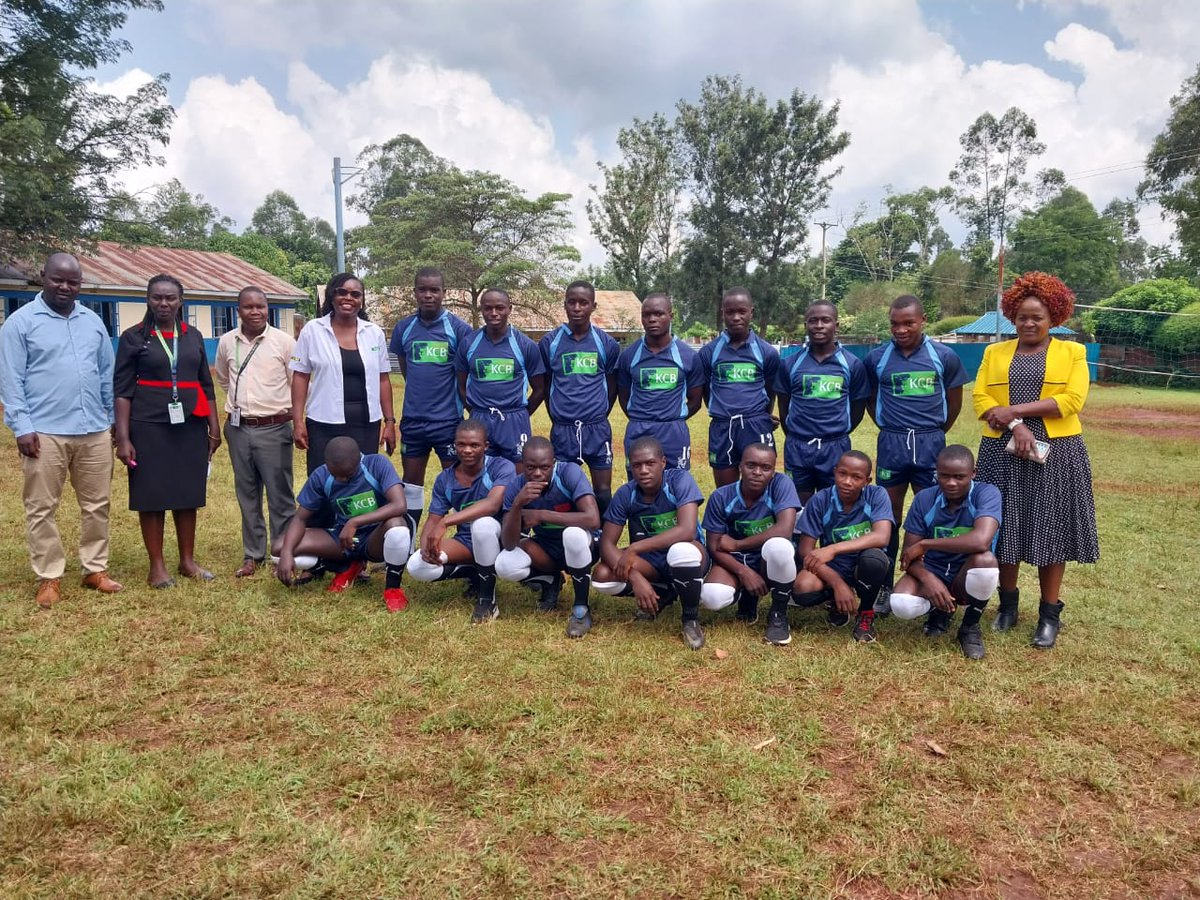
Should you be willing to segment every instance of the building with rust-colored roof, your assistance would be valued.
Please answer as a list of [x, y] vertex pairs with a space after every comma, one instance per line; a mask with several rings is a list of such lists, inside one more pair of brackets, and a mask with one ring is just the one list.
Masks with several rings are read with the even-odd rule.
[[[109, 241], [98, 241], [94, 251], [75, 253], [82, 267], [83, 281], [79, 301], [99, 314], [112, 338], [141, 321], [146, 309], [146, 286], [150, 278], [163, 272], [177, 278], [184, 285], [184, 310], [189, 326], [197, 328], [205, 338], [211, 361], [219, 336], [237, 327], [237, 292], [252, 284], [262, 288], [268, 300], [270, 324], [292, 334], [296, 305], [309, 296], [307, 292], [229, 253], [138, 246], [132, 247]], [[40, 265], [15, 265], [0, 268], [0, 295], [4, 317], [35, 297], [40, 288]]]

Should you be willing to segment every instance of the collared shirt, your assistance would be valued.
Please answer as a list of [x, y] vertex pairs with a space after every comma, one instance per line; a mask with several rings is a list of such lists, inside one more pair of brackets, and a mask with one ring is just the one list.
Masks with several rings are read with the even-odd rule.
[[344, 482], [338, 482], [330, 473], [326, 465], [319, 466], [309, 477], [297, 498], [297, 505], [315, 513], [327, 503], [332, 507], [334, 518], [334, 529], [341, 529], [349, 519], [375, 511], [387, 503], [386, 493], [393, 486], [404, 485], [388, 457], [377, 454], [366, 454], [361, 457], [359, 470]]
[[752, 504], [747, 502], [743, 496], [741, 481], [719, 487], [710, 495], [705, 511], [702, 525], [703, 531], [729, 535], [737, 540], [758, 535], [774, 526], [777, 514], [784, 509], [800, 510], [802, 506], [792, 480], [782, 473], [776, 473], [766, 487], [762, 496]]
[[[525, 510], [549, 510], [563, 513], [578, 511], [578, 501], [585, 496], [594, 496], [594, 490], [579, 465], [573, 462], [559, 461], [554, 463], [549, 484], [540, 496], [526, 505]], [[506, 513], [511, 510], [521, 490], [528, 482], [526, 475], [518, 475], [510, 482], [505, 494], [502, 510]], [[533, 527], [534, 534], [560, 541], [565, 526], [550, 523], [543, 523]]]
[[[904, 522], [905, 531], [923, 538], [940, 539], [959, 537], [970, 533], [980, 518], [992, 518], [1000, 525], [1003, 514], [1003, 500], [999, 489], [993, 485], [973, 480], [966, 496], [954, 509], [949, 508], [941, 488], [936, 485], [922, 490], [915, 495]], [[929, 549], [922, 562], [929, 571], [949, 574], [964, 562], [968, 554], [956, 554], [943, 550]]]
[[[501, 485], [506, 489], [517, 477], [512, 463], [500, 457], [486, 456], [481, 469], [468, 487], [459, 483], [456, 473], [462, 462], [457, 462], [440, 472], [435, 480], [428, 510], [431, 515], [445, 516], [452, 511], [459, 511], [485, 499], [493, 488]], [[469, 523], [460, 526], [464, 534], [469, 532]]]
[[610, 335], [593, 325], [581, 336], [576, 337], [566, 323], [539, 340], [539, 347], [546, 365], [549, 384], [547, 406], [552, 421], [556, 423], [597, 422], [607, 420], [609, 409], [608, 377], [616, 371], [621, 348]]
[[906, 357], [893, 340], [877, 346], [865, 357], [865, 366], [872, 388], [876, 392], [875, 419], [880, 428], [892, 430], [937, 430], [944, 426], [948, 414], [947, 391], [962, 386], [970, 380], [957, 355], [947, 345], [924, 336], [922, 342]]
[[[834, 485], [817, 491], [805, 506], [798, 522], [797, 532], [818, 539], [821, 546], [852, 540], [870, 533], [875, 522], [883, 521], [894, 522], [890, 500], [885, 489], [875, 484], [866, 484], [856, 501], [848, 508], [844, 507]], [[858, 557], [857, 552], [836, 555], [828, 565], [844, 577], [852, 572]]]
[[[311, 321], [304, 326], [292, 354], [290, 365], [291, 371], [311, 375], [306, 412], [309, 418], [327, 424], [345, 424], [343, 373], [340, 350], [331, 322], [331, 314]], [[391, 373], [386, 337], [380, 327], [360, 317], [357, 321], [357, 345], [364, 369], [369, 418], [372, 423], [383, 418], [380, 400], [380, 375]]]
[[460, 343], [456, 358], [456, 370], [467, 374], [466, 397], [468, 406], [473, 410], [497, 409], [503, 412], [528, 408], [529, 378], [544, 375], [545, 368], [541, 353], [531, 339], [518, 329], [510, 325], [495, 342], [487, 334], [486, 328], [476, 329], [468, 342]]
[[[643, 497], [636, 482], [631, 480], [617, 489], [604, 515], [604, 521], [627, 526], [631, 543], [636, 542], [667, 531], [678, 525], [678, 509], [690, 503], [704, 504], [704, 497], [690, 473], [681, 469], [666, 469], [663, 473], [663, 480], [659, 491], [649, 501]], [[702, 540], [698, 521], [695, 540]]]
[[656, 351], [650, 349], [643, 337], [621, 353], [617, 368], [618, 388], [629, 390], [628, 415], [630, 419], [653, 421], [681, 420], [688, 418], [687, 394], [690, 389], [703, 386], [704, 380], [703, 368], [696, 353], [680, 339], [673, 337], [665, 347]]
[[851, 407], [853, 402], [870, 398], [871, 389], [865, 368], [860, 360], [837, 343], [833, 353], [821, 362], [812, 356], [807, 343], [800, 352], [781, 361], [776, 384], [777, 392], [791, 397], [788, 416], [784, 424], [785, 434], [790, 438], [805, 440], [817, 438], [828, 439], [849, 434], [851, 427]]
[[734, 347], [727, 332], [722, 332], [717, 338], [702, 347], [698, 353], [708, 386], [708, 405], [710, 417], [727, 419], [738, 415], [753, 416], [768, 415], [770, 392], [774, 391], [780, 362], [778, 351], [753, 331], [739, 349]]
[[460, 318], [445, 310], [428, 324], [417, 313], [402, 319], [393, 329], [390, 351], [404, 361], [405, 390], [403, 404], [403, 417], [407, 419], [450, 421], [462, 418], [462, 406], [458, 390], [455, 364], [459, 346], [471, 340], [472, 328]]
[[92, 434], [106, 430], [113, 424], [113, 389], [114, 351], [111, 339], [98, 315], [78, 302], [65, 318], [52, 310], [39, 292], [34, 299], [10, 315], [0, 330], [0, 401], [4, 406], [4, 422], [19, 437], [36, 432], [59, 435]]
[[296, 343], [294, 338], [277, 328], [267, 325], [263, 333], [254, 339], [248, 338], [240, 327], [221, 336], [216, 353], [213, 370], [216, 380], [226, 392], [225, 410], [228, 414], [237, 408], [242, 415], [253, 417], [269, 417], [288, 412], [291, 408], [291, 387], [292, 374], [289, 365]]

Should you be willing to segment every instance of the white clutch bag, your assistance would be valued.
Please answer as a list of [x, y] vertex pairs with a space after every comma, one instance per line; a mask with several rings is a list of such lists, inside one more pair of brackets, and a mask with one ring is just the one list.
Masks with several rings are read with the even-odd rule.
[[[1050, 450], [1050, 444], [1044, 441], [1036, 440], [1032, 451], [1024, 455], [1023, 457], [1044, 465]], [[1005, 447], [1006, 452], [1015, 455], [1019, 455], [1016, 449], [1015, 438], [1011, 438]]]

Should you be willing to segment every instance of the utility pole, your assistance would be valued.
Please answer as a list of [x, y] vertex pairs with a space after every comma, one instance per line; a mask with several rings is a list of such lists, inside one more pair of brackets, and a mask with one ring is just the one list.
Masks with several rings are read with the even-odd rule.
[[332, 175], [334, 190], [337, 272], [345, 272], [345, 255], [342, 194], [342, 186], [360, 173], [361, 169], [353, 167], [342, 167], [340, 157], [334, 157]]
[[821, 301], [825, 301], [826, 297], [826, 265], [827, 261], [826, 252], [826, 233], [828, 229], [838, 224], [830, 222], [816, 222], [815, 224], [822, 228], [821, 253], [822, 262], [821, 283]]

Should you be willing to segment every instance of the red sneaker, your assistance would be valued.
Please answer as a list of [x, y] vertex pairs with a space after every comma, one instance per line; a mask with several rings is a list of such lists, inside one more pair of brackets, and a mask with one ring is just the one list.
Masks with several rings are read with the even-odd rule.
[[365, 563], [361, 561], [354, 561], [343, 571], [336, 574], [327, 589], [327, 593], [342, 593], [352, 585], [359, 574], [365, 567]]
[[388, 612], [399, 612], [405, 610], [408, 604], [408, 599], [404, 590], [400, 587], [394, 588], [386, 588], [383, 595]]

